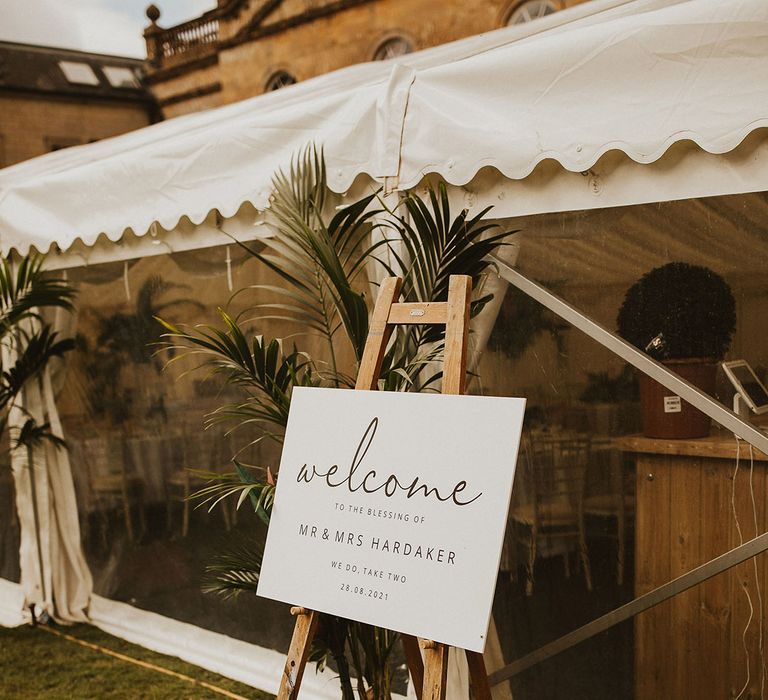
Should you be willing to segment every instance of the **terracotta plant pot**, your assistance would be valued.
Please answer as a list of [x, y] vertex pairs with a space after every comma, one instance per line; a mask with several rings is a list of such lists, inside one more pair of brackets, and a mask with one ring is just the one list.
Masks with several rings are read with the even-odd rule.
[[[672, 439], [687, 439], [705, 437], [710, 433], [711, 419], [703, 413], [643, 373], [640, 377], [640, 391], [643, 419], [643, 432], [646, 437]], [[717, 370], [717, 364], [708, 360], [696, 359], [684, 359], [680, 360], [668, 360], [663, 363], [672, 371], [709, 395], [714, 395]]]

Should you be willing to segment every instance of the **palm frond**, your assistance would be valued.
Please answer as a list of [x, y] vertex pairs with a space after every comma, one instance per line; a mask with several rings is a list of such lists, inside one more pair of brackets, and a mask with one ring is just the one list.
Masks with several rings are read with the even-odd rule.
[[71, 311], [76, 293], [73, 287], [65, 280], [43, 271], [44, 256], [31, 253], [19, 261], [14, 272], [13, 266], [8, 259], [4, 259], [0, 265], [0, 337], [4, 337], [13, 329], [17, 328], [24, 319], [31, 318], [40, 319], [39, 309], [59, 307]]
[[499, 226], [482, 221], [490, 209], [488, 207], [469, 219], [467, 210], [462, 211], [452, 220], [449, 200], [444, 183], [440, 183], [436, 192], [430, 185], [428, 190], [429, 204], [414, 194], [410, 194], [402, 203], [408, 213], [408, 218], [398, 216], [393, 224], [408, 253], [409, 263], [400, 262], [403, 266], [403, 296], [410, 301], [446, 301], [450, 276], [456, 274], [470, 275], [473, 281], [473, 290], [477, 287], [481, 275], [490, 265], [486, 257], [498, 249], [504, 238], [514, 232], [498, 232], [487, 237], [485, 233]]
[[21, 344], [21, 352], [12, 366], [3, 369], [0, 384], [0, 410], [6, 407], [19, 393], [27, 382], [39, 374], [53, 357], [60, 357], [68, 351], [74, 348], [74, 340], [69, 338], [65, 339], [59, 339], [57, 333], [53, 332], [49, 325], [43, 325], [39, 331], [25, 336], [25, 342]]
[[265, 240], [266, 252], [250, 252], [288, 284], [288, 290], [272, 287], [272, 291], [286, 298], [286, 302], [274, 302], [269, 305], [284, 312], [282, 318], [293, 321], [303, 329], [310, 329], [321, 334], [326, 340], [333, 356], [334, 337], [339, 328], [343, 327], [357, 359], [361, 357], [368, 330], [368, 306], [363, 292], [357, 290], [354, 285], [374, 251], [384, 245], [384, 240], [369, 246], [365, 243], [379, 211], [370, 206], [376, 199], [376, 192], [339, 211], [327, 223], [325, 213], [327, 188], [324, 155], [311, 146], [300, 153], [292, 162], [288, 172], [279, 171], [273, 179], [273, 197], [270, 210], [275, 220], [275, 237]]
[[233, 472], [223, 474], [215, 472], [207, 472], [192, 470], [196, 475], [207, 480], [207, 484], [189, 496], [190, 500], [198, 501], [197, 507], [208, 506], [208, 512], [212, 511], [217, 505], [226, 499], [236, 497], [238, 510], [245, 500], [249, 498], [255, 513], [264, 523], [268, 525], [274, 500], [275, 484], [258, 480], [248, 468], [237, 460], [233, 460], [235, 468]]
[[189, 329], [160, 320], [167, 332], [164, 336], [166, 346], [179, 352], [171, 363], [194, 354], [202, 358], [199, 367], [207, 367], [211, 374], [222, 374], [227, 382], [241, 387], [247, 393], [243, 403], [226, 405], [212, 414], [213, 418], [233, 417], [246, 421], [275, 426], [284, 429], [287, 423], [291, 392], [294, 386], [311, 386], [315, 384], [312, 365], [306, 355], [295, 348], [286, 354], [279, 339], [266, 340], [262, 335], [249, 336], [235, 319], [225, 311], [219, 310], [225, 327], [201, 326]]
[[11, 436], [11, 444], [14, 449], [23, 447], [32, 448], [40, 447], [45, 442], [52, 444], [58, 448], [66, 448], [66, 443], [63, 439], [52, 432], [50, 424], [48, 422], [38, 425], [33, 418], [28, 418], [16, 434]]
[[[390, 246], [390, 251], [403, 278], [402, 295], [406, 301], [436, 302], [447, 301], [450, 277], [456, 274], [469, 275], [472, 279], [473, 292], [477, 290], [484, 273], [490, 264], [486, 258], [503, 244], [503, 240], [510, 232], [487, 233], [498, 226], [483, 222], [488, 209], [483, 210], [471, 218], [465, 209], [453, 218], [445, 185], [441, 182], [437, 190], [429, 186], [427, 202], [412, 193], [400, 203], [409, 216], [394, 216], [392, 224], [404, 249], [404, 255], [399, 255], [396, 245]], [[388, 387], [421, 391], [440, 377], [439, 373], [433, 373], [426, 381], [420, 377], [425, 367], [441, 359], [444, 334], [444, 326], [427, 325], [398, 327], [384, 360], [382, 374]], [[474, 317], [491, 298], [484, 296], [473, 301], [471, 311]]]
[[263, 556], [263, 550], [254, 542], [252, 537], [235, 544], [229, 543], [224, 550], [219, 552], [211, 563], [207, 565], [202, 584], [203, 592], [216, 594], [221, 596], [225, 599], [231, 599], [235, 598], [244, 591], [256, 592], [258, 584]]

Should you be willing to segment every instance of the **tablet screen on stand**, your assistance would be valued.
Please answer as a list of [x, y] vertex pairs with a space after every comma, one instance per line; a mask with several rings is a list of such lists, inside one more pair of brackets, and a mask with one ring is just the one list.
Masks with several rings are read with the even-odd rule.
[[723, 362], [723, 369], [736, 390], [737, 393], [754, 413], [761, 414], [768, 412], [768, 391], [747, 362], [743, 360]]

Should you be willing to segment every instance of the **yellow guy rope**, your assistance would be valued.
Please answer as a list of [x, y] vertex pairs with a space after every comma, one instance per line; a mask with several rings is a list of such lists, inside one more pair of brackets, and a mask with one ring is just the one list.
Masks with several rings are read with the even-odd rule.
[[207, 689], [218, 694], [234, 700], [249, 700], [243, 696], [236, 694], [214, 685], [168, 669], [119, 653], [98, 645], [85, 641], [73, 636], [47, 626], [41, 625], [37, 628], [45, 631], [85, 647], [113, 657], [123, 661], [173, 677]]

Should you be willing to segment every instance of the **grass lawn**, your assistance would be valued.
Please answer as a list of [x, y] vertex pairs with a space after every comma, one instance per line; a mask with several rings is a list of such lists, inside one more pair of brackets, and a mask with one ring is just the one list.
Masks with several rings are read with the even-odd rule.
[[79, 625], [72, 627], [59, 627], [55, 629], [78, 639], [214, 686], [228, 693], [224, 694], [192, 682], [122, 660], [55, 635], [45, 630], [27, 626], [11, 629], [0, 628], [0, 696], [3, 700], [68, 699], [135, 699], [162, 700], [203, 699], [218, 700], [240, 696], [248, 699], [267, 700], [273, 696], [174, 658], [155, 653], [106, 634], [93, 626]]

